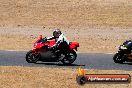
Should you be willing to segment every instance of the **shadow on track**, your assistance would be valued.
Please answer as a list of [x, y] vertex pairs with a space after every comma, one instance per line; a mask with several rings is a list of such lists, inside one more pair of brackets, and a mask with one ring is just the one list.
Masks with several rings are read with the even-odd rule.
[[76, 66], [74, 67], [79, 66], [86, 66], [81, 64], [76, 64], [66, 65], [59, 63], [49, 63], [51, 62], [47, 63], [48, 62], [44, 63], [46, 62], [41, 62], [39, 63], [34, 63], [36, 64], [43, 65], [47, 65], [60, 66]]
[[128, 65], [132, 65], [132, 62], [126, 62], [122, 63], [115, 63], [117, 64]]

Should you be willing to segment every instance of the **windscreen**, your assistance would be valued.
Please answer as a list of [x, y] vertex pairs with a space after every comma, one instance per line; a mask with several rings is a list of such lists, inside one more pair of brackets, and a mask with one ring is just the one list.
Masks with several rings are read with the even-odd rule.
[[42, 38], [42, 39], [38, 41], [38, 43], [42, 42], [42, 43], [47, 41], [47, 38]]

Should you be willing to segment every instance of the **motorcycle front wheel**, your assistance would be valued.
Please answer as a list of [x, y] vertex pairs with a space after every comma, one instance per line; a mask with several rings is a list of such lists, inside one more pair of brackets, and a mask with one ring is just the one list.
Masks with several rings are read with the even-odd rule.
[[116, 53], [113, 58], [114, 62], [117, 63], [122, 63], [126, 60], [125, 59], [124, 55], [119, 54], [121, 53]]
[[35, 63], [39, 60], [40, 56], [40, 54], [35, 55], [35, 53], [34, 55], [31, 49], [28, 53], [27, 51], [26, 57], [26, 61], [29, 63]]
[[71, 51], [66, 55], [65, 56], [62, 60], [61, 62], [65, 65], [70, 65], [71, 64], [76, 60], [77, 56], [76, 52], [73, 50]]

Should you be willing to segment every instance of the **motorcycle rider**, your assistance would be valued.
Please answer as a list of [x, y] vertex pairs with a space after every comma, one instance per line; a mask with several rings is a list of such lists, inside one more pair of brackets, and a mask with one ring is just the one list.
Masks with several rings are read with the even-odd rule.
[[63, 53], [67, 53], [67, 52], [69, 48], [69, 42], [62, 32], [61, 33], [60, 29], [55, 29], [53, 32], [53, 36], [52, 37], [48, 37], [47, 40], [50, 40], [55, 39], [56, 43], [56, 44], [51, 47], [50, 49], [56, 52], [58, 50], [62, 51]]

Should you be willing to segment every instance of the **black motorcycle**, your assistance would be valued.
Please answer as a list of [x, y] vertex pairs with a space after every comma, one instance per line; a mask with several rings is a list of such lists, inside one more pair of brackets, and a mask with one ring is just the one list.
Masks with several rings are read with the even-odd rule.
[[126, 61], [130, 61], [129, 62], [131, 61], [132, 63], [132, 52], [131, 54], [132, 48], [132, 40], [127, 40], [129, 41], [125, 41], [122, 45], [120, 45], [118, 52], [114, 55], [113, 59], [115, 63], [122, 63]]

